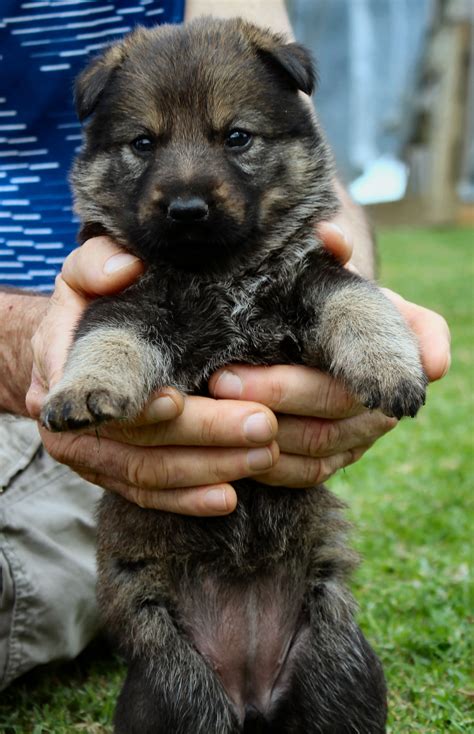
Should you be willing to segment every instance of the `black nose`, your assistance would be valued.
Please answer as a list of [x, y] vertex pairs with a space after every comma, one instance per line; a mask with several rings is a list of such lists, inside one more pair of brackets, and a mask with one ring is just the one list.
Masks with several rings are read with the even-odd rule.
[[171, 201], [168, 207], [167, 215], [172, 220], [178, 222], [193, 222], [202, 220], [207, 218], [209, 209], [207, 204], [201, 197], [192, 197], [188, 198], [178, 197]]

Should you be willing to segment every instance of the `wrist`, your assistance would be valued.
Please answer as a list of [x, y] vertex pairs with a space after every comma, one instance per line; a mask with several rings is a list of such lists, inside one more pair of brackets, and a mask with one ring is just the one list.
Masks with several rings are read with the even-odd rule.
[[20, 293], [6, 290], [0, 292], [0, 413], [11, 413], [17, 415], [28, 415], [25, 404], [25, 397], [31, 380], [32, 362], [32, 354], [31, 339], [37, 328], [46, 310], [48, 303], [48, 299], [39, 295]]

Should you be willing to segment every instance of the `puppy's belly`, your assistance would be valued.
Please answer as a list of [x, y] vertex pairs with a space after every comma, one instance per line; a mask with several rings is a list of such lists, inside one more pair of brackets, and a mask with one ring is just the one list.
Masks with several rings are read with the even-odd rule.
[[285, 579], [280, 576], [256, 580], [250, 584], [223, 584], [216, 579], [206, 578], [199, 589], [187, 590], [186, 599], [181, 607], [181, 620], [194, 644], [219, 677], [241, 720], [245, 718], [246, 707], [253, 707], [266, 716], [270, 715], [290, 684], [293, 665], [300, 647], [304, 645], [309, 628], [302, 611], [304, 587], [303, 581]]

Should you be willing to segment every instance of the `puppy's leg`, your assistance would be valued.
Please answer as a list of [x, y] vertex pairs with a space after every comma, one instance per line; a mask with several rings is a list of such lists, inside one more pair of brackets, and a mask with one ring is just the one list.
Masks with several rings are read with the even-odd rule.
[[167, 361], [159, 349], [143, 339], [130, 327], [105, 325], [88, 330], [74, 342], [67, 361], [63, 377], [50, 392], [42, 411], [42, 422], [50, 430], [61, 431], [96, 425], [111, 419], [133, 419], [140, 411], [152, 390], [157, 386], [166, 384], [169, 373]]
[[363, 404], [370, 408], [380, 408], [385, 414], [399, 418], [403, 416], [414, 416], [424, 403], [427, 380], [420, 361], [419, 350], [414, 337], [393, 304], [372, 284], [349, 274], [332, 273], [330, 285], [323, 283], [323, 298], [318, 294], [314, 303], [315, 321], [303, 336], [306, 346], [306, 361], [311, 364], [311, 352], [314, 351], [315, 362], [321, 361], [332, 375], [342, 380], [350, 391], [358, 397]]
[[316, 587], [306, 602], [310, 623], [310, 629], [298, 651], [291, 686], [275, 715], [275, 734], [292, 734], [298, 732], [309, 734], [384, 734], [387, 710], [385, 681], [380, 663], [353, 619], [350, 600], [344, 602], [345, 590], [336, 582], [330, 582]]
[[238, 734], [240, 727], [236, 715], [219, 681], [207, 663], [178, 631], [168, 613], [164, 607], [151, 607], [139, 613], [146, 616], [135, 630], [135, 652], [117, 706], [115, 717], [115, 734]]

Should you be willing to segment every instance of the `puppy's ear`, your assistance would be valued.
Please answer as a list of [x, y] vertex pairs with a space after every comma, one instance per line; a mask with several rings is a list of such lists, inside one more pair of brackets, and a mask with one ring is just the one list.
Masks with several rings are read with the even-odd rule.
[[113, 73], [121, 64], [125, 57], [125, 47], [121, 42], [107, 49], [106, 53], [94, 59], [81, 73], [75, 81], [74, 96], [77, 116], [81, 122], [87, 118], [94, 110], [105, 88]]
[[314, 64], [311, 56], [308, 50], [304, 47], [296, 43], [291, 43], [278, 46], [271, 50], [267, 49], [262, 49], [262, 53], [266, 55], [272, 63], [276, 63], [287, 78], [290, 83], [303, 92], [308, 95], [312, 94], [316, 85], [317, 76]]
[[314, 62], [310, 53], [304, 46], [296, 43], [287, 43], [285, 37], [243, 22], [241, 28], [247, 37], [265, 61], [273, 66], [286, 80], [293, 87], [311, 95], [317, 85], [317, 74]]

